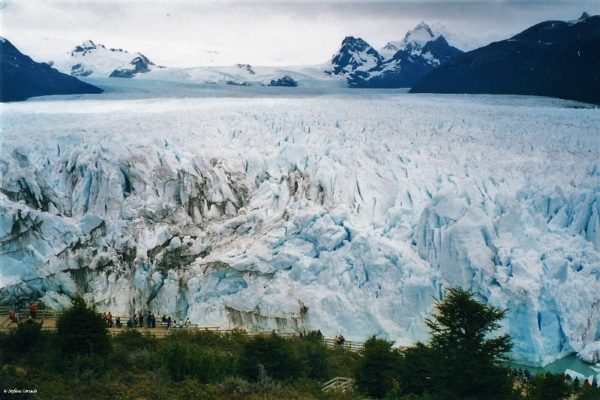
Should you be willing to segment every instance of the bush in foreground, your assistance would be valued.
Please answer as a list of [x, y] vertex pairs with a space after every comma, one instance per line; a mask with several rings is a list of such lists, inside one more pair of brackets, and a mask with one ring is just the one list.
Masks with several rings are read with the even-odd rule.
[[58, 317], [56, 326], [59, 347], [63, 354], [67, 356], [76, 355], [97, 355], [104, 356], [108, 354], [110, 350], [110, 344], [106, 321], [92, 308], [88, 307], [82, 297], [78, 296], [72, 300], [72, 306]]

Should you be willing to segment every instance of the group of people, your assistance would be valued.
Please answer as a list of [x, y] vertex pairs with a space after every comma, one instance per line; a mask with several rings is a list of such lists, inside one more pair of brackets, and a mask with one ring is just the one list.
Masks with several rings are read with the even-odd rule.
[[102, 316], [106, 323], [109, 328], [112, 328], [114, 325], [113, 317], [111, 312], [109, 311], [108, 313], [104, 312]]
[[513, 376], [518, 379], [524, 382], [528, 382], [531, 380], [532, 376], [530, 371], [526, 369], [517, 368], [519, 369], [513, 369]]
[[[140, 312], [127, 320], [126, 325], [129, 328], [145, 327], [150, 328], [156, 328], [156, 318], [154, 314], [148, 311], [146, 315]], [[169, 328], [187, 328], [191, 327], [191, 323], [188, 317], [185, 322], [181, 321], [179, 323], [170, 316], [163, 315], [161, 319], [162, 326]], [[107, 327], [111, 328], [115, 327], [120, 328], [123, 326], [120, 316], [115, 319], [110, 311], [102, 313], [102, 317], [106, 323]], [[9, 319], [13, 322], [18, 324], [21, 320], [20, 306], [14, 306], [9, 313]], [[33, 320], [37, 315], [39, 311], [39, 307], [36, 303], [32, 303], [29, 308], [29, 314], [28, 319]]]
[[188, 317], [183, 323], [180, 319], [179, 324], [176, 319], [172, 319], [170, 318], [172, 317], [163, 315], [162, 320], [163, 326], [165, 326], [169, 329], [174, 328], [190, 328], [191, 326], [191, 322]]
[[138, 315], [134, 314], [132, 318], [129, 318], [126, 324], [128, 328], [134, 328], [147, 326], [145, 327], [150, 328], [156, 328], [156, 318], [154, 314], [148, 311], [145, 317], [141, 311]]
[[598, 387], [598, 383], [595, 377], [593, 378], [591, 382], [587, 379], [584, 380], [583, 385], [581, 383], [578, 377], [575, 377], [575, 379], [571, 379], [573, 378], [568, 374], [566, 372], [563, 376], [563, 378], [566, 382], [571, 383], [572, 381], [573, 387], [578, 390], [581, 386], [584, 390], [587, 390], [591, 388], [596, 388]]
[[[21, 315], [19, 311], [19, 307], [14, 307], [9, 313], [9, 319], [14, 323], [19, 323], [21, 320]], [[29, 308], [29, 313], [28, 320], [31, 321], [35, 318], [39, 310], [39, 309], [36, 303], [32, 303]]]
[[[149, 311], [144, 315], [141, 311], [139, 314], [135, 314], [126, 321], [126, 326], [129, 328], [141, 328], [145, 327], [150, 328], [156, 328], [157, 321], [155, 315]], [[177, 327], [187, 328], [191, 327], [191, 323], [188, 317], [184, 322], [178, 324], [177, 320], [173, 319], [169, 316], [163, 315], [161, 319], [161, 326], [165, 327], [169, 329]], [[107, 313], [103, 313], [103, 317], [106, 321], [108, 327], [111, 328], [115, 326], [120, 329], [123, 325], [119, 316], [117, 317], [113, 324], [113, 317], [110, 311]]]
[[339, 334], [335, 336], [334, 340], [334, 344], [339, 347], [343, 347], [344, 343], [345, 343], [345, 339], [343, 335], [341, 334]]

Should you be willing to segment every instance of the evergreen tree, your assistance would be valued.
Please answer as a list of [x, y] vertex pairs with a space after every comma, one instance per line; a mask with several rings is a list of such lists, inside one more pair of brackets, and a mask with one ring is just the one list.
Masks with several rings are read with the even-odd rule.
[[356, 385], [358, 389], [372, 397], [379, 398], [383, 398], [392, 387], [394, 374], [398, 361], [398, 353], [391, 348], [393, 343], [373, 336], [366, 341], [364, 345], [364, 349], [355, 374]]
[[436, 301], [434, 315], [425, 321], [431, 332], [431, 338], [428, 344], [418, 343], [414, 346], [402, 349], [398, 370], [399, 392], [406, 395], [429, 396], [434, 399], [454, 400], [481, 399], [508, 399], [513, 397], [512, 379], [507, 368], [502, 365], [512, 345], [508, 335], [490, 337], [500, 326], [499, 322], [507, 312], [475, 301], [473, 292], [457, 289], [449, 289], [443, 301]]
[[473, 293], [459, 288], [452, 288], [447, 291], [445, 299], [435, 303], [436, 312], [433, 317], [424, 321], [431, 331], [430, 347], [435, 365], [431, 366], [431, 393], [437, 397], [449, 400], [454, 399], [506, 399], [512, 397], [512, 382], [508, 369], [501, 365], [513, 345], [508, 334], [490, 338], [490, 335], [500, 327], [499, 322], [504, 318], [506, 311], [475, 301]]
[[436, 363], [432, 349], [425, 344], [419, 342], [412, 346], [400, 350], [400, 355], [397, 380], [398, 380], [401, 393], [410, 394], [421, 396], [431, 392], [433, 369]]

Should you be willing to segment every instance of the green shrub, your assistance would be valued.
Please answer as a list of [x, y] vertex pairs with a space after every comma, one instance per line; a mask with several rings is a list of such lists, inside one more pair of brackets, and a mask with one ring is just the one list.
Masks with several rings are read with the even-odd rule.
[[110, 343], [106, 323], [102, 316], [96, 313], [94, 309], [88, 307], [83, 298], [78, 296], [73, 299], [71, 308], [62, 313], [58, 318], [57, 323], [57, 329], [58, 343], [62, 353], [68, 357], [78, 355], [107, 355], [110, 350]]
[[391, 348], [393, 343], [373, 336], [366, 341], [364, 345], [363, 356], [359, 361], [355, 375], [356, 386], [361, 391], [372, 397], [379, 398], [385, 397], [392, 384], [396, 366], [398, 361], [398, 353]]
[[304, 361], [303, 362], [307, 369], [307, 377], [314, 379], [326, 379], [329, 375], [328, 353], [326, 347], [320, 339], [319, 341], [308, 339], [303, 340], [297, 340], [298, 351]]
[[350, 351], [345, 349], [327, 349], [326, 353], [327, 355], [327, 362], [328, 366], [327, 370], [328, 374], [326, 380], [336, 376], [349, 377], [355, 376], [357, 366], [361, 358], [359, 353]]
[[106, 369], [106, 362], [103, 356], [92, 354], [78, 354], [69, 359], [69, 366], [66, 368], [70, 375], [77, 379], [84, 381], [91, 381], [100, 378], [104, 373]]
[[572, 389], [569, 384], [565, 382], [561, 374], [542, 373], [534, 376], [533, 378], [527, 386], [527, 393], [526, 400], [560, 400], [568, 398]]
[[242, 376], [252, 381], [256, 381], [259, 379], [261, 367], [267, 375], [277, 380], [295, 378], [305, 375], [307, 370], [307, 366], [298, 353], [296, 348], [288, 341], [279, 336], [273, 334], [266, 336], [256, 336], [249, 340], [244, 346], [239, 364], [239, 369]]
[[193, 378], [202, 383], [216, 382], [227, 376], [233, 375], [234, 371], [234, 364], [233, 357], [230, 355], [219, 353], [212, 349], [203, 348], [197, 345], [188, 343], [176, 338], [168, 338], [160, 351], [160, 357], [162, 365], [166, 368], [171, 379], [175, 381], [181, 381], [187, 378]]
[[27, 321], [18, 324], [17, 329], [13, 330], [4, 338], [2, 346], [5, 350], [3, 353], [6, 361], [14, 361], [18, 356], [29, 353], [37, 347], [42, 344], [44, 337], [41, 331], [41, 324], [33, 321]]
[[126, 348], [131, 349], [147, 349], [152, 350], [156, 349], [157, 343], [157, 339], [149, 333], [144, 335], [140, 331], [127, 329], [117, 334], [113, 339], [114, 345], [120, 345]]
[[596, 400], [600, 399], [600, 388], [595, 388], [585, 389], [580, 392], [576, 398], [578, 400]]
[[186, 379], [175, 387], [176, 393], [176, 398], [179, 400], [218, 400], [218, 390], [213, 386], [203, 385], [192, 379]]
[[397, 379], [400, 383], [400, 392], [406, 394], [411, 394], [417, 396], [422, 396], [431, 391], [430, 385], [432, 384], [433, 367], [435, 369], [435, 358], [431, 349], [422, 343], [418, 343], [413, 346], [404, 348], [399, 351], [400, 355], [397, 372]]

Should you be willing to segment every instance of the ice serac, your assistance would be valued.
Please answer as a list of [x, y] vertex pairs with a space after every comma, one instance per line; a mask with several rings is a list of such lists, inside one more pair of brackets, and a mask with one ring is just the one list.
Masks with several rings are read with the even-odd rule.
[[320, 329], [329, 337], [341, 332], [350, 339], [362, 340], [375, 333], [404, 344], [426, 339], [425, 317], [432, 311], [432, 298], [442, 296], [446, 287], [459, 286], [473, 290], [480, 300], [509, 310], [502, 329], [514, 337], [514, 359], [539, 366], [572, 352], [597, 362], [600, 345], [600, 173], [597, 128], [600, 124], [599, 110], [557, 100], [529, 98], [370, 94], [368, 99], [348, 89], [343, 96], [162, 99], [20, 103], [3, 105], [3, 143], [0, 149], [0, 302], [41, 297], [51, 307], [62, 307], [76, 292], [82, 292], [101, 309], [123, 315], [147, 309], [204, 325], [258, 329]]

